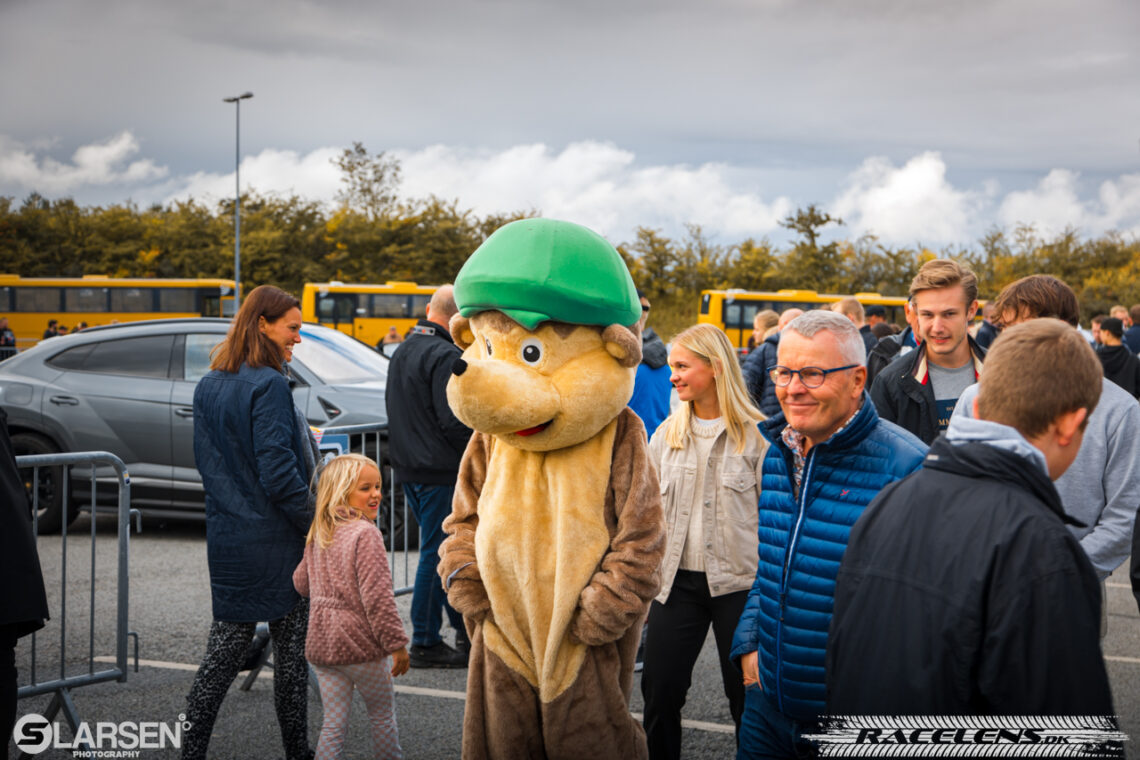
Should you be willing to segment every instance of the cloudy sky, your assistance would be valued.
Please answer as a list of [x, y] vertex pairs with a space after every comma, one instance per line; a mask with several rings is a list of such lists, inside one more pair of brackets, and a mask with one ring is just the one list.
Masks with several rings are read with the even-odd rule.
[[398, 3], [381, 0], [0, 0], [0, 195], [71, 197], [84, 204], [165, 202], [189, 196], [210, 202], [233, 194], [234, 110], [222, 97], [253, 91], [241, 110], [241, 187], [332, 200], [340, 178], [329, 160], [356, 141], [402, 160], [404, 196], [441, 195], [482, 213], [528, 209], [587, 224], [620, 243], [642, 224], [676, 236], [691, 222], [724, 244], [750, 236], [786, 239], [777, 222], [796, 208], [813, 202], [846, 220], [839, 237], [874, 234], [888, 244], [969, 245], [993, 225], [1035, 224], [1044, 235], [1073, 225], [1089, 236], [1113, 230], [1140, 236], [1140, 2], [1129, 0], [428, 0]]

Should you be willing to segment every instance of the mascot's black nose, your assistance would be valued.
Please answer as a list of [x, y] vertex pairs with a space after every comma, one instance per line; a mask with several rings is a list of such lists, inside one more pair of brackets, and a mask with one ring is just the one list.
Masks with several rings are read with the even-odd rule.
[[457, 358], [453, 364], [451, 370], [454, 375], [459, 376], [463, 374], [469, 366], [462, 358]]

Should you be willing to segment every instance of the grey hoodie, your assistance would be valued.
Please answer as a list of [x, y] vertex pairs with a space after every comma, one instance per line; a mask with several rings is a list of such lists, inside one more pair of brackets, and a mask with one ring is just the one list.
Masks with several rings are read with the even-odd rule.
[[[1068, 526], [1084, 549], [1101, 580], [1110, 575], [1130, 555], [1132, 531], [1140, 501], [1140, 404], [1128, 393], [1110, 381], [1103, 381], [1100, 401], [1089, 418], [1080, 449], [1074, 462], [1055, 484], [1066, 514], [1088, 527]], [[971, 417], [978, 388], [976, 384], [967, 389], [958, 400], [951, 423], [959, 417]]]
[[946, 441], [958, 445], [975, 442], [981, 443], [1010, 452], [1030, 461], [1034, 465], [1048, 478], [1048, 464], [1042, 451], [1034, 446], [1016, 429], [996, 422], [954, 415], [946, 432]]

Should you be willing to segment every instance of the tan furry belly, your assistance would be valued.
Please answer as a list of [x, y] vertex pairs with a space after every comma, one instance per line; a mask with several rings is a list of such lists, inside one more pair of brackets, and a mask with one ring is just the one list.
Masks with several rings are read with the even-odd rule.
[[486, 479], [478, 503], [479, 523], [475, 539], [476, 556], [491, 605], [491, 613], [484, 627], [485, 645], [538, 689], [544, 703], [553, 700], [575, 680], [587, 647], [569, 638], [568, 633], [580, 594], [596, 571], [611, 541], [604, 514], [617, 421], [589, 440], [575, 446], [550, 452], [526, 452], [493, 439]]

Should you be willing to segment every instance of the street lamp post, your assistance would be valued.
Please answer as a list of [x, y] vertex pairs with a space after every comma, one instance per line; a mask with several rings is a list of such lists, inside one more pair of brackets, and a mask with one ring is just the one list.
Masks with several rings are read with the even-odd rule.
[[238, 96], [224, 98], [223, 102], [235, 104], [235, 207], [234, 211], [235, 227], [234, 268], [235, 294], [235, 314], [241, 303], [240, 242], [240, 101], [254, 97], [252, 92], [246, 92]]

